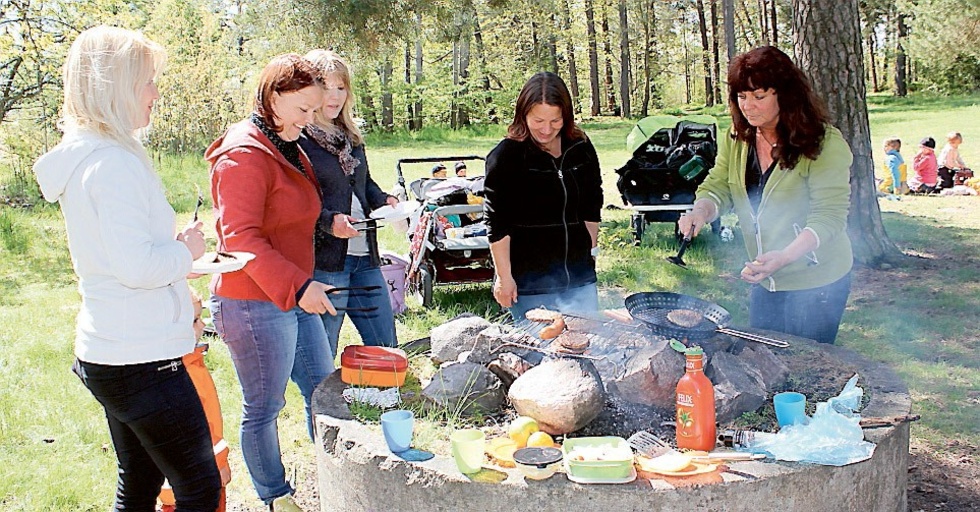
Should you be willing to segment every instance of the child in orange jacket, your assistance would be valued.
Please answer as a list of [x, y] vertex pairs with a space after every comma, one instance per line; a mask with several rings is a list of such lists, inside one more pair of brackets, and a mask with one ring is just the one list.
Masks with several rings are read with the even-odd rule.
[[[216, 512], [224, 512], [226, 505], [226, 487], [231, 479], [231, 474], [228, 460], [229, 448], [223, 437], [223, 423], [216, 388], [212, 378], [204, 362], [204, 356], [208, 349], [208, 342], [201, 342], [206, 323], [202, 319], [202, 299], [191, 289], [194, 312], [194, 321], [193, 325], [198, 342], [193, 352], [183, 356], [182, 361], [200, 397], [210, 429], [216, 461], [221, 477], [222, 487], [220, 501]], [[173, 512], [175, 508], [175, 498], [169, 483], [165, 481], [159, 497], [162, 504], [161, 512]]]

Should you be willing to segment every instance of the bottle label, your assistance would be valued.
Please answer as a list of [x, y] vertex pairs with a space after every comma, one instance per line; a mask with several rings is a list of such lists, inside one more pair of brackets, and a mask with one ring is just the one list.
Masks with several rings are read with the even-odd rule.
[[681, 403], [681, 396], [679, 393], [678, 398], [676, 416], [676, 430], [678, 437], [689, 438], [697, 434], [694, 429], [695, 423], [693, 407], [692, 405], [686, 405]]

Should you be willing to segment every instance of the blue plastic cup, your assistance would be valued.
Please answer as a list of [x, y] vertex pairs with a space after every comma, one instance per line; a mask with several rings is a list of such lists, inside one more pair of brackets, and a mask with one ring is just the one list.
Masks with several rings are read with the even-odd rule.
[[801, 424], [805, 423], [806, 419], [805, 411], [806, 399], [805, 395], [797, 392], [784, 392], [776, 394], [773, 398], [774, 407], [777, 420], [780, 427], [796, 424]]
[[381, 414], [381, 423], [384, 436], [387, 445], [393, 453], [399, 453], [408, 450], [411, 446], [413, 434], [414, 420], [414, 414], [408, 410], [394, 410]]

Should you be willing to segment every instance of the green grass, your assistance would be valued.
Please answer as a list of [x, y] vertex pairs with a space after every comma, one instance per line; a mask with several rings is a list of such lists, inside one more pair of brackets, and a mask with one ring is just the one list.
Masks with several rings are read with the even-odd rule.
[[[101, 408], [69, 370], [78, 300], [61, 214], [56, 208], [37, 202], [32, 209], [0, 207], [0, 502], [9, 511], [70, 510], [106, 510], [111, 502], [115, 480], [115, 460]], [[980, 222], [980, 199], [967, 197], [907, 197], [899, 202], [882, 201], [886, 230], [901, 248], [916, 257], [892, 270], [859, 270], [838, 343], [894, 368], [911, 388], [915, 411], [924, 417], [912, 426], [915, 439], [942, 451], [949, 439], [980, 447], [980, 354], [976, 322], [980, 315]], [[662, 260], [676, 251], [670, 224], [651, 224], [640, 247], [633, 247], [627, 211], [605, 210], [601, 234], [600, 287], [620, 295], [634, 291], [670, 290], [693, 294], [719, 303], [731, 311], [737, 324], [747, 324], [747, 286], [736, 278], [745, 256], [740, 239], [725, 244], [715, 237], [699, 236], [685, 257], [691, 270], [678, 269]], [[873, 140], [894, 134], [907, 141], [904, 153], [909, 161], [919, 138], [929, 133], [937, 139], [953, 128], [964, 133], [963, 155], [968, 163], [980, 162], [980, 128], [967, 121], [980, 117], [977, 98], [899, 98], [870, 98]], [[421, 134], [400, 133], [367, 139], [372, 175], [386, 189], [394, 184], [396, 160], [404, 157], [486, 154], [502, 136], [504, 127], [496, 126], [457, 132], [432, 127]], [[485, 284], [437, 287], [434, 306], [424, 309], [410, 300], [411, 309], [396, 322], [401, 342], [427, 336], [430, 328], [466, 311], [492, 319], [501, 315]], [[231, 444], [234, 479], [229, 490], [231, 501], [249, 508], [257, 503], [238, 450], [241, 395], [225, 344], [214, 342], [208, 358], [223, 406], [225, 436]], [[200, 150], [193, 155], [155, 155], [170, 198], [183, 223], [190, 219], [199, 185], [207, 201], [201, 215], [207, 229], [213, 229], [206, 168]], [[606, 203], [620, 204], [613, 171], [629, 158], [623, 143], [634, 122], [599, 118], [583, 125], [597, 146], [602, 165]], [[313, 470], [314, 451], [306, 436], [301, 397], [291, 385], [279, 429], [288, 471], [297, 470], [301, 483]], [[381, 229], [382, 247], [403, 254], [408, 248], [403, 235]], [[431, 166], [419, 165], [405, 168], [407, 179], [427, 176]], [[419, 440], [428, 447], [445, 441], [441, 432], [432, 430]], [[347, 322], [342, 333], [342, 346], [356, 341], [356, 334]], [[0, 164], [0, 186], [10, 183], [10, 174]], [[206, 291], [205, 279], [192, 283], [200, 291]], [[469, 170], [479, 174], [483, 167], [474, 164]]]

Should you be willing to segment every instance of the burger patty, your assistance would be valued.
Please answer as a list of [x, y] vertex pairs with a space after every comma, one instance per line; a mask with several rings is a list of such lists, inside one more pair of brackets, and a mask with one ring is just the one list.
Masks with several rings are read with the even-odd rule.
[[696, 311], [688, 309], [676, 309], [667, 313], [667, 319], [671, 322], [682, 327], [689, 328], [696, 326], [703, 320], [704, 316], [700, 313]]

